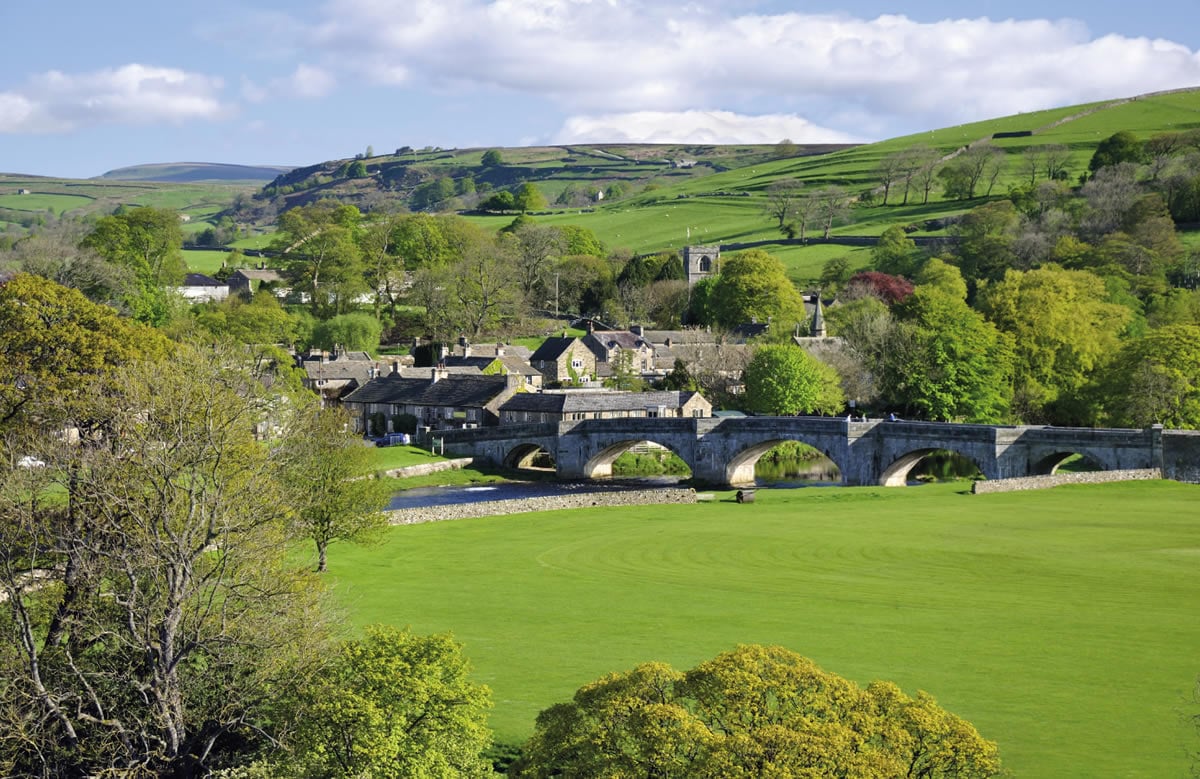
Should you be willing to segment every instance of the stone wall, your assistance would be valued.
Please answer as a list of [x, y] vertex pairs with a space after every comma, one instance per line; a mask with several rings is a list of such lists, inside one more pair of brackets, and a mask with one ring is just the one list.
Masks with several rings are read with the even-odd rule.
[[480, 502], [391, 511], [391, 523], [397, 525], [532, 512], [604, 506], [635, 506], [665, 504], [692, 504], [697, 502], [695, 490], [688, 488], [662, 488], [649, 490], [624, 490]]
[[408, 466], [385, 471], [387, 476], [395, 478], [405, 478], [419, 476], [423, 476], [442, 471], [462, 469], [473, 464], [475, 458], [465, 457]]
[[1168, 478], [1183, 482], [1200, 483], [1200, 431], [1165, 431], [1163, 435], [1163, 474]]
[[1137, 480], [1151, 480], [1164, 478], [1160, 469], [1140, 469], [1138, 470], [1121, 470], [1062, 473], [1051, 475], [977, 481], [973, 483], [972, 492], [976, 494], [984, 494], [1041, 489], [1070, 484], [1095, 484], [1111, 482]]

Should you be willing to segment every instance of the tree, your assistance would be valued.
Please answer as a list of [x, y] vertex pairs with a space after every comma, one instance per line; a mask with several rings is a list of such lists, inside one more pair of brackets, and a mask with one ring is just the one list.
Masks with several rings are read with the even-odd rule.
[[918, 144], [907, 148], [901, 154], [899, 162], [900, 166], [899, 172], [903, 186], [903, 206], [908, 204], [910, 191], [915, 187], [921, 190], [923, 194], [923, 203], [927, 203], [929, 194], [932, 188], [940, 158], [938, 152], [930, 147]]
[[300, 535], [311, 539], [315, 543], [317, 558], [316, 572], [326, 571], [328, 546], [336, 541], [371, 542], [388, 523], [384, 510], [392, 490], [386, 482], [372, 478], [373, 450], [363, 445], [361, 438], [350, 432], [350, 419], [340, 408], [323, 409], [316, 400], [309, 400], [291, 416], [291, 425], [279, 445], [279, 455], [286, 463], [286, 500], [294, 512]]
[[714, 282], [710, 302], [714, 319], [711, 323], [730, 328], [753, 321], [774, 322], [789, 331], [794, 323], [804, 321], [806, 316], [802, 298], [786, 274], [782, 264], [774, 257], [761, 250], [754, 249], [736, 253], [723, 261], [721, 272]]
[[911, 279], [915, 273], [917, 262], [916, 244], [899, 225], [892, 225], [885, 230], [871, 250], [872, 263], [875, 270], [892, 275], [901, 276]]
[[484, 331], [517, 314], [521, 298], [517, 268], [510, 247], [498, 243], [495, 237], [475, 228], [474, 234], [462, 250], [462, 258], [453, 268], [453, 280], [451, 286], [452, 314], [458, 330], [468, 332], [474, 340], [478, 338]]
[[911, 297], [901, 307], [902, 321], [889, 340], [883, 366], [882, 393], [885, 399], [920, 417], [933, 420], [996, 423], [1006, 419], [1011, 401], [1013, 360], [1011, 340], [961, 299], [935, 288], [917, 287]]
[[783, 777], [949, 777], [981, 779], [998, 775], [1000, 766], [996, 745], [984, 739], [971, 724], [944, 710], [924, 691], [911, 698], [890, 682], [874, 682], [866, 688], [820, 668], [811, 661], [779, 646], [741, 645], [682, 674], [662, 663], [646, 663], [624, 673], [610, 674], [579, 689], [571, 701], [551, 707], [539, 714], [534, 733], [508, 773], [522, 779], [558, 776], [589, 777], [645, 776], [708, 779], [760, 776]]
[[902, 175], [904, 167], [904, 151], [885, 155], [875, 168], [874, 174], [883, 190], [883, 198], [882, 205], [887, 206], [891, 188]]
[[522, 295], [527, 304], [536, 307], [542, 302], [547, 280], [553, 261], [563, 253], [566, 247], [566, 242], [562, 232], [558, 228], [538, 225], [531, 222], [518, 227], [512, 234], [516, 242], [515, 258]]
[[382, 332], [382, 323], [369, 313], [360, 311], [346, 314], [341, 314], [317, 324], [313, 331], [311, 345], [324, 350], [331, 350], [339, 346], [349, 350], [367, 351], [373, 353], [379, 349]]
[[491, 149], [484, 152], [481, 158], [481, 165], [484, 167], [492, 167], [499, 166], [503, 164], [501, 153], [495, 149]]
[[943, 181], [946, 196], [955, 199], [975, 199], [980, 182], [989, 182], [989, 191], [1003, 166], [1006, 158], [1006, 152], [986, 142], [972, 145], [942, 167], [939, 174]]
[[356, 207], [328, 201], [292, 208], [279, 217], [279, 233], [272, 246], [285, 260], [295, 290], [307, 294], [313, 315], [318, 317], [327, 311], [335, 314], [347, 311], [356, 296], [366, 290], [361, 250], [355, 238], [361, 215]]
[[1131, 319], [1131, 312], [1122, 305], [1109, 302], [1103, 280], [1089, 272], [1065, 270], [1052, 265], [1026, 272], [1009, 270], [1002, 280], [985, 285], [979, 292], [978, 308], [997, 328], [1011, 336], [1014, 347], [1014, 392], [1013, 409], [1018, 418], [1031, 423], [1083, 424], [1094, 417], [1083, 408], [1082, 391], [1092, 376], [1118, 349], [1119, 337]]
[[803, 182], [797, 179], [779, 179], [767, 186], [765, 212], [776, 220], [779, 231], [790, 237], [788, 226], [793, 223], [797, 206], [797, 202], [802, 196]]
[[138, 281], [137, 291], [127, 294], [124, 302], [136, 320], [155, 325], [165, 323], [168, 314], [167, 289], [181, 283], [185, 269], [182, 253], [182, 233], [177, 212], [147, 207], [137, 207], [99, 220], [93, 230], [81, 241], [83, 247], [92, 249], [111, 262], [131, 270]]
[[785, 159], [795, 156], [798, 152], [798, 148], [794, 142], [789, 138], [784, 138], [775, 144], [774, 151], [774, 155], [776, 159]]
[[307, 716], [298, 723], [296, 767], [298, 774], [349, 779], [386, 779], [390, 777], [486, 777], [492, 774], [490, 765], [480, 756], [491, 740], [485, 717], [491, 702], [488, 688], [469, 681], [469, 667], [458, 644], [447, 634], [421, 636], [384, 626], [370, 626], [363, 638], [344, 642], [334, 658], [306, 694], [301, 706]]
[[835, 222], [844, 218], [849, 210], [849, 198], [843, 187], [832, 186], [821, 189], [812, 196], [816, 202], [816, 212], [823, 230], [823, 238], [829, 238]]
[[364, 178], [368, 175], [365, 163], [361, 160], [356, 160], [350, 164], [347, 170], [347, 178]]
[[837, 372], [798, 347], [789, 345], [768, 345], [756, 350], [745, 370], [743, 376], [746, 386], [746, 397], [749, 410], [762, 414], [777, 415], [816, 414], [830, 415], [840, 412], [846, 403]]
[[853, 298], [868, 295], [875, 297], [889, 305], [893, 305], [907, 300], [913, 291], [913, 284], [902, 277], [875, 271], [862, 271], [851, 276], [846, 285], [847, 296]]
[[546, 208], [547, 203], [545, 198], [536, 185], [531, 182], [524, 182], [518, 188], [514, 196], [514, 204], [515, 208], [523, 213], [540, 210]]
[[0, 428], [22, 421], [51, 428], [70, 419], [82, 424], [92, 399], [90, 392], [109, 389], [101, 382], [112, 381], [115, 369], [140, 359], [165, 355], [170, 345], [158, 331], [120, 317], [112, 308], [91, 302], [78, 291], [32, 275], [20, 273], [0, 283]]
[[[167, 359], [120, 366], [115, 380], [92, 388], [90, 415], [103, 421], [93, 434], [44, 452], [48, 465], [40, 483], [21, 482], [6, 470], [0, 471], [0, 585], [6, 603], [0, 654], [0, 752], [14, 764], [13, 776], [198, 776], [243, 752], [263, 748], [275, 738], [276, 700], [302, 678], [323, 648], [326, 628], [308, 575], [288, 563], [287, 509], [281, 495], [278, 458], [252, 435], [274, 409], [282, 409], [240, 352], [184, 346]], [[40, 586], [27, 586], [34, 574]]]
[[1144, 337], [1127, 342], [1096, 381], [1104, 402], [1105, 422], [1119, 426], [1145, 427], [1154, 424], [1181, 429], [1200, 429], [1200, 325], [1172, 325], [1150, 332]]
[[973, 209], [963, 216], [955, 229], [959, 240], [956, 250], [960, 260], [960, 268], [970, 287], [979, 281], [1000, 279], [1016, 260], [1013, 248], [1020, 223], [1020, 215], [1010, 201], [1003, 200], [985, 204]]
[[1145, 157], [1145, 150], [1142, 144], [1134, 134], [1127, 130], [1122, 130], [1101, 141], [1097, 146], [1088, 166], [1089, 170], [1094, 173], [1102, 168], [1124, 163], [1141, 163]]

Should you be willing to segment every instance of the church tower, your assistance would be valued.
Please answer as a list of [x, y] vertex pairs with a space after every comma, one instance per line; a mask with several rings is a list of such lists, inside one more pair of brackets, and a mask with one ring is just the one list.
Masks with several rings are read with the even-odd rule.
[[694, 285], [700, 280], [718, 274], [720, 261], [720, 246], [686, 246], [683, 251], [683, 262], [687, 275], [689, 287]]

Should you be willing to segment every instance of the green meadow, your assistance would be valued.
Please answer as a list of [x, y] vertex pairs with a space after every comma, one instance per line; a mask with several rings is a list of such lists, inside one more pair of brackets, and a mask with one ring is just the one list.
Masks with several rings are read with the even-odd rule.
[[493, 726], [500, 741], [524, 740], [538, 711], [605, 673], [657, 659], [683, 669], [741, 642], [777, 643], [811, 657], [827, 669], [862, 682], [893, 679], [910, 693], [923, 688], [999, 743], [1006, 768], [1013, 777], [1163, 777], [1184, 775], [1200, 737], [1184, 718], [1198, 711], [1192, 697], [1200, 667], [1200, 511], [1200, 487], [1153, 481], [978, 497], [956, 483], [904, 489], [847, 488], [759, 491], [756, 503], [740, 505], [721, 492], [715, 502], [685, 506], [583, 509], [392, 528], [379, 547], [335, 546], [330, 558], [334, 594], [355, 626], [383, 622], [427, 632], [450, 631], [463, 643], [479, 678], [494, 690]]

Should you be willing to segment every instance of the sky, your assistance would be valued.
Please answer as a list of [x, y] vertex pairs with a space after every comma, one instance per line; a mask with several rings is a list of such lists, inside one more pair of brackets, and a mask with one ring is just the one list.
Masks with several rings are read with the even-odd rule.
[[203, 3], [140, 0], [33, 2], [0, 1], [0, 172], [86, 178], [132, 164], [191, 161], [263, 165], [305, 165], [406, 146], [459, 148], [619, 142], [724, 143], [827, 143], [872, 141], [993, 117], [1200, 84], [1200, 0], [1025, 0], [991, 1], [907, 0], [899, 4], [859, 0], [282, 0], [207, 0]]

